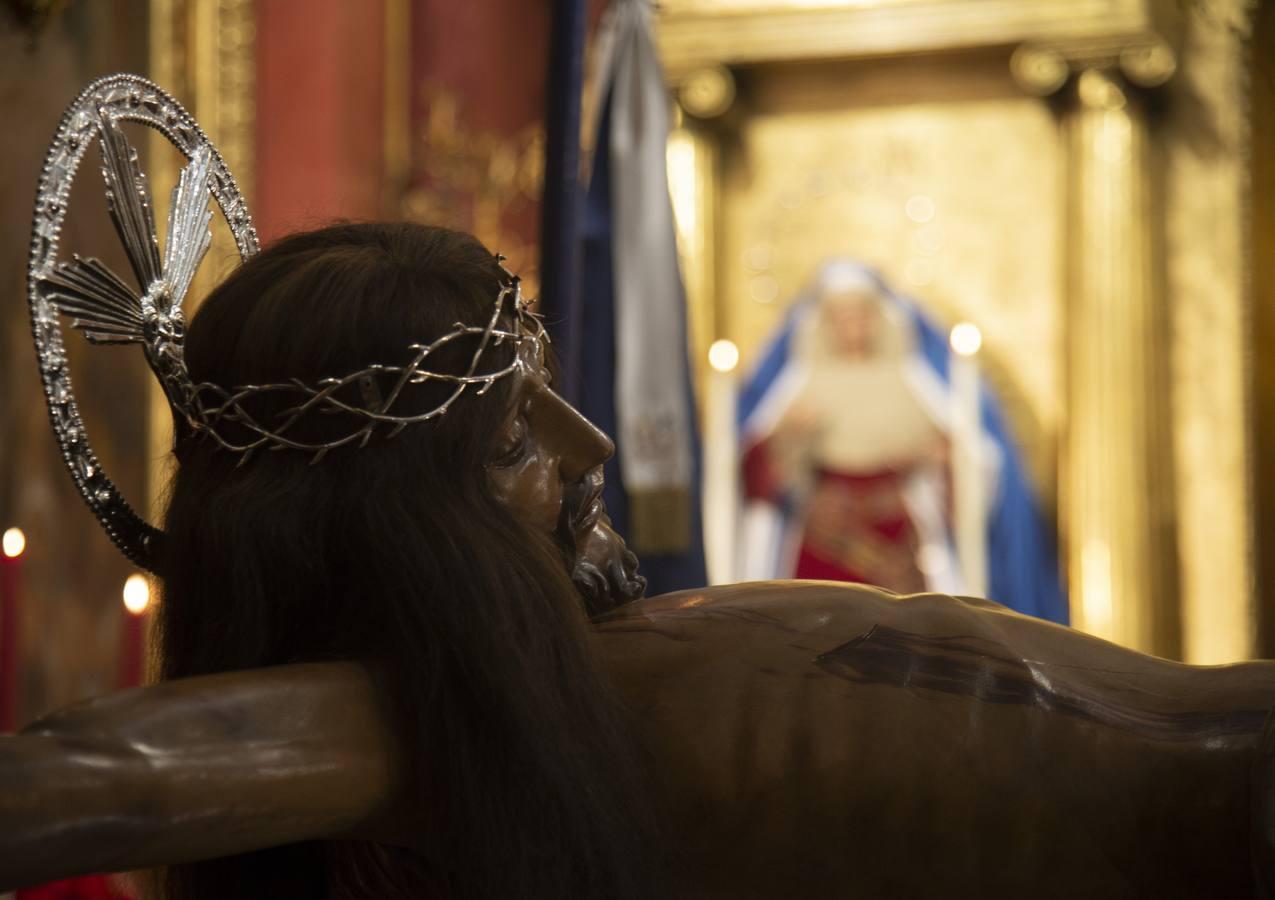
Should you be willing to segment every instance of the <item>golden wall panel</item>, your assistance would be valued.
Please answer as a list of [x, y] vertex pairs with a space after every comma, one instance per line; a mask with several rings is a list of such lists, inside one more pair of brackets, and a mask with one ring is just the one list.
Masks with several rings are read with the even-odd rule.
[[879, 267], [892, 286], [915, 296], [942, 321], [971, 320], [985, 331], [985, 357], [1047, 496], [1062, 406], [1059, 230], [1061, 222], [1058, 128], [1047, 106], [1013, 88], [1004, 59], [993, 57], [934, 69], [922, 62], [804, 67], [772, 72], [753, 90], [734, 147], [724, 160], [721, 203], [720, 289], [725, 297], [717, 334], [737, 341], [746, 367], [820, 260], [844, 254]]

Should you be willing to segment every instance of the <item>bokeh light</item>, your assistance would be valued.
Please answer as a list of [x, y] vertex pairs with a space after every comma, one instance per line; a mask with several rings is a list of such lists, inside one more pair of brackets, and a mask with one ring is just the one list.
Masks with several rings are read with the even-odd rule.
[[132, 615], [139, 616], [146, 612], [150, 604], [150, 588], [147, 579], [139, 573], [134, 573], [126, 579], [123, 590], [123, 602], [126, 609]]
[[934, 217], [936, 210], [935, 203], [930, 197], [923, 195], [914, 195], [905, 202], [905, 212], [912, 221], [919, 223], [929, 222]]
[[710, 366], [716, 371], [726, 373], [734, 370], [739, 360], [739, 351], [734, 342], [726, 339], [721, 339], [714, 342], [710, 347], [708, 354]]
[[4, 531], [3, 536], [0, 540], [0, 547], [3, 551], [4, 556], [11, 558], [19, 557], [24, 552], [26, 545], [26, 537], [20, 528], [12, 527]]
[[981, 347], [982, 339], [980, 330], [970, 322], [961, 322], [952, 328], [950, 335], [950, 345], [955, 352], [963, 356], [971, 356], [977, 353]]

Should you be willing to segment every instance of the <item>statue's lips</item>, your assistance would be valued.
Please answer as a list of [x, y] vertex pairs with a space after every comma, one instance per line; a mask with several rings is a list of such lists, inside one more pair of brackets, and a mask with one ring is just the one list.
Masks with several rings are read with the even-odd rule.
[[[582, 491], [568, 519], [571, 525], [571, 531], [574, 537], [579, 538], [584, 537], [606, 517], [606, 507], [601, 495], [604, 487], [604, 480], [599, 468], [589, 473], [575, 489]], [[606, 524], [611, 524], [608, 517]]]
[[577, 535], [585, 535], [605, 519], [605, 524], [609, 527], [611, 523], [603, 500], [599, 496], [590, 502], [584, 512], [578, 517], [575, 531]]
[[572, 501], [559, 534], [575, 544], [568, 548], [568, 554], [574, 552], [574, 579], [578, 576], [589, 582], [588, 593], [599, 597], [610, 595], [617, 603], [639, 598], [645, 590], [645, 580], [637, 572], [639, 562], [635, 554], [627, 548], [621, 535], [615, 531], [602, 496], [604, 482], [600, 466], [567, 489]]

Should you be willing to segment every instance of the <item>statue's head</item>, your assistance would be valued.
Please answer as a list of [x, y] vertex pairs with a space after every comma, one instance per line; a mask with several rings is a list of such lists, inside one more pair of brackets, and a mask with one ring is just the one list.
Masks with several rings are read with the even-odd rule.
[[810, 349], [823, 358], [844, 362], [856, 362], [885, 359], [894, 360], [910, 351], [912, 338], [909, 324], [888, 300], [886, 287], [875, 271], [859, 263], [844, 259], [835, 259], [822, 264], [808, 289], [818, 302], [818, 318], [811, 328], [817, 335]]
[[[623, 718], [591, 659], [584, 610], [599, 612], [642, 593], [635, 559], [611, 528], [600, 498], [602, 464], [615, 450], [610, 440], [553, 391], [553, 353], [498, 260], [470, 235], [415, 224], [345, 224], [287, 237], [248, 260], [211, 293], [190, 323], [184, 352], [192, 386], [213, 393], [180, 423], [159, 566], [165, 589], [158, 620], [164, 674], [171, 676], [326, 658], [364, 659], [383, 677], [410, 755], [426, 759], [412, 788], [442, 829], [427, 867], [461, 894], [480, 882], [492, 896], [514, 893], [518, 879], [541, 884], [545, 896], [575, 896], [583, 879], [601, 878], [596, 894], [611, 894], [620, 880], [642, 885], [629, 810], [642, 807]], [[292, 412], [318, 394], [324, 399], [293, 420]], [[250, 454], [240, 451], [264, 432], [272, 436]]]
[[816, 282], [820, 306], [821, 325], [830, 351], [836, 355], [851, 358], [869, 357], [876, 353], [882, 327], [881, 287], [874, 275], [865, 268], [846, 263], [839, 265], [826, 265], [819, 275]]
[[[186, 342], [191, 381], [200, 388], [197, 426], [179, 428], [180, 484], [206, 471], [220, 482], [251, 484], [258, 468], [296, 480], [298, 490], [396, 464], [416, 470], [398, 485], [382, 482], [381, 491], [429, 495], [422, 512], [463, 531], [465, 503], [501, 509], [519, 525], [555, 541], [590, 614], [641, 596], [645, 581], [636, 573], [637, 560], [611, 526], [601, 496], [603, 463], [615, 452], [611, 441], [552, 389], [556, 360], [544, 331], [522, 303], [516, 282], [493, 255], [467, 234], [417, 225], [342, 225], [290, 237], [252, 259], [223, 283], [205, 302]], [[384, 496], [365, 495], [370, 505], [388, 502]], [[346, 382], [322, 396], [332, 379]], [[178, 413], [179, 426], [191, 419]]]
[[503, 420], [494, 435], [492, 455], [486, 465], [488, 478], [496, 498], [530, 526], [556, 535], [570, 566], [572, 580], [590, 613], [604, 612], [623, 602], [641, 598], [646, 582], [637, 572], [637, 559], [613, 529], [601, 496], [603, 487], [602, 463], [615, 452], [612, 441], [553, 390], [553, 360], [544, 342], [534, 342], [519, 349], [519, 365], [511, 378]]

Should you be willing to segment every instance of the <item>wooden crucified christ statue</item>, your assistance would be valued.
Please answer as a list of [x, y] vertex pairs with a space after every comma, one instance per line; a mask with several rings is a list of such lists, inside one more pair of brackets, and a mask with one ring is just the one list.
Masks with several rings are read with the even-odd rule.
[[[1275, 664], [1196, 668], [1145, 656], [981, 601], [816, 582], [764, 582], [639, 599], [644, 585], [598, 498], [610, 441], [552, 391], [553, 362], [540, 339], [487, 345], [489, 390], [461, 392], [437, 418], [311, 459], [284, 449], [242, 461], [227, 446], [244, 437], [234, 409], [212, 426], [192, 416], [177, 436], [178, 465], [157, 558], [163, 589], [158, 625], [160, 683], [66, 708], [0, 740], [0, 890], [78, 873], [164, 867], [160, 888], [170, 897], [673, 897], [1262, 896], [1272, 873], [1270, 710], [1275, 703]], [[342, 225], [288, 238], [253, 257], [212, 293], [188, 331], [184, 361], [194, 385], [269, 385], [400, 363], [408, 343], [426, 344], [462, 325], [484, 332], [501, 277], [493, 258], [469, 236], [421, 225]], [[410, 409], [434, 410], [463, 375], [394, 392], [394, 379], [376, 368], [338, 399], [383, 410], [391, 394]], [[343, 426], [336, 413], [297, 421], [289, 440], [330, 444]], [[465, 337], [433, 363], [435, 372], [474, 373], [474, 345]], [[241, 402], [254, 421], [272, 421], [291, 402], [266, 393]], [[501, 329], [518, 337], [514, 311], [497, 309]]]
[[[861, 587], [816, 583], [762, 583], [637, 601], [597, 622], [588, 638], [649, 751], [677, 897], [920, 896], [936, 889], [987, 896], [1257, 896], [1269, 870], [1270, 735], [1262, 736], [1275, 673], [1265, 662], [1201, 670], [1150, 658], [981, 602], [930, 596], [899, 598]], [[437, 810], [412, 806], [407, 785], [417, 764], [397, 739], [375, 679], [354, 662], [293, 665], [185, 679], [102, 698], [61, 711], [0, 744], [0, 885], [16, 885], [79, 872], [143, 868], [314, 840], [368, 841], [426, 853]]]

